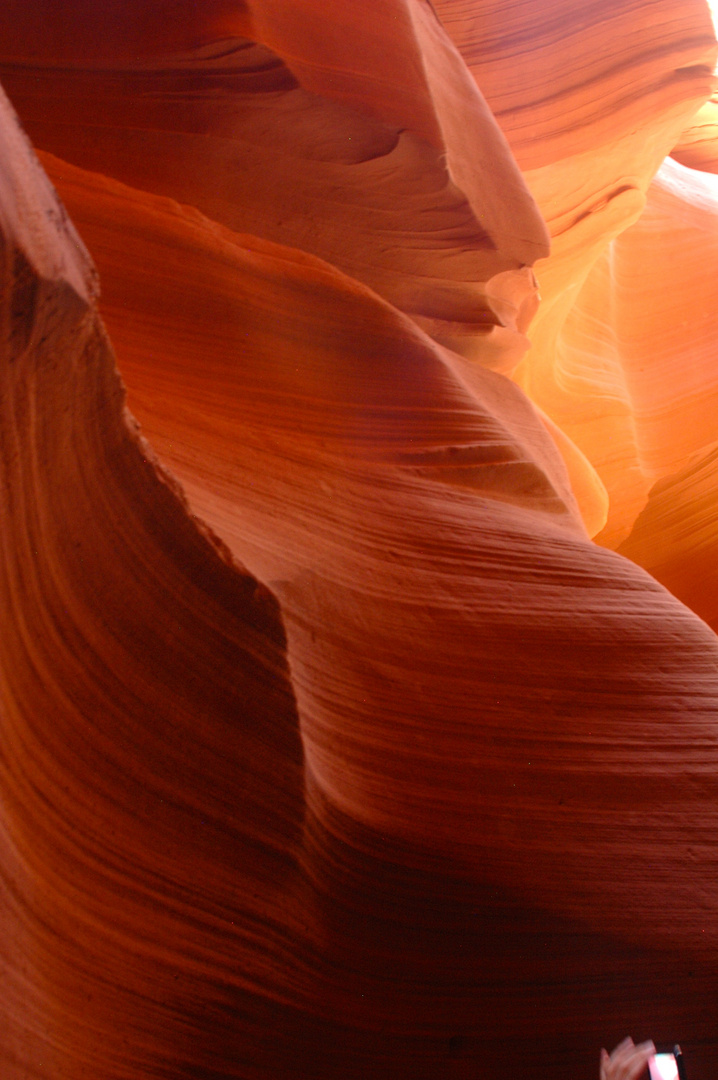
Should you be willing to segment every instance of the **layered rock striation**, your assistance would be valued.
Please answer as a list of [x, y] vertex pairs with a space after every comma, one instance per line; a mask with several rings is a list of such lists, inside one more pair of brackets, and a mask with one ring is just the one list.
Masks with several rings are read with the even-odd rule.
[[693, 115], [710, 94], [714, 43], [705, 4], [619, 2], [546, 16], [538, 5], [385, 0], [371, 19], [364, 7], [255, 1], [180, 7], [170, 21], [162, 5], [41, 7], [39, 25], [14, 1], [2, 13], [2, 78], [40, 154], [40, 165], [4, 98], [0, 118], [0, 220], [3, 248], [0, 462], [4, 508], [0, 569], [0, 894], [4, 1078], [234, 1080], [594, 1076], [598, 1046], [626, 1032], [684, 1042], [693, 1080], [709, 1077], [718, 1060], [712, 1001], [718, 988], [718, 638], [676, 595], [710, 621], [716, 609], [690, 559], [709, 563], [714, 542], [712, 276], [695, 277], [695, 251], [713, 265], [712, 180], [662, 158], [689, 142]]

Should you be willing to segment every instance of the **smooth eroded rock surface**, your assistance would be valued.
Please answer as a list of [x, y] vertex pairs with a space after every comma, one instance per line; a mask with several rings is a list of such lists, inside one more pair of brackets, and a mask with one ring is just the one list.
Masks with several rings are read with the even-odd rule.
[[582, 9], [522, 3], [383, 1], [381, 26], [360, 4], [295, 6], [280, 0], [177, 6], [170, 20], [163, 4], [23, 8], [12, 0], [2, 11], [2, 76], [40, 153], [40, 166], [4, 99], [0, 117], [1, 345], [0, 720], [0, 1071], [4, 1080], [285, 1080], [452, 1080], [595, 1077], [598, 1049], [626, 1034], [683, 1043], [692, 1080], [709, 1080], [718, 1065], [718, 638], [700, 617], [714, 619], [713, 224], [712, 180], [672, 162], [650, 181], [710, 93], [714, 45], [705, 4], [619, 2]]

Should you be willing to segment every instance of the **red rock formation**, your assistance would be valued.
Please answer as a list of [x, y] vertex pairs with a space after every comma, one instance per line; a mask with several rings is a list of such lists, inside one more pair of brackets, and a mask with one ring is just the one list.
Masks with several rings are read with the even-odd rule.
[[647, 207], [637, 223], [616, 238], [591, 271], [561, 329], [553, 362], [553, 379], [563, 392], [553, 400], [562, 403], [562, 427], [595, 466], [609, 494], [608, 521], [598, 540], [613, 547], [625, 540], [657, 479], [669, 476], [715, 441], [716, 369], [716, 314], [713, 276], [702, 269], [713, 264], [718, 248], [718, 191], [714, 177], [666, 161], [649, 189]]
[[697, 457], [683, 469], [656, 484], [645, 507], [620, 550], [635, 561], [644, 566], [660, 581], [711, 625], [715, 629], [718, 624], [718, 584], [715, 579], [717, 535], [716, 508], [715, 446]]
[[[2, 112], [0, 218], [4, 238], [0, 445], [6, 508], [1, 569], [2, 850], [3, 1076], [272, 1080], [594, 1076], [598, 1046], [625, 1031], [684, 1041], [697, 1080], [718, 1064], [713, 1001], [718, 981], [717, 771], [718, 644], [713, 633], [639, 567], [587, 540], [563, 465], [539, 413], [506, 375], [522, 360], [535, 297], [527, 262], [544, 249], [542, 221], [469, 72], [484, 83], [557, 240], [542, 273], [547, 310], [517, 377], [576, 439], [594, 420], [567, 407], [592, 395], [566, 392], [560, 366], [549, 364], [549, 342], [575, 357], [587, 339], [585, 381], [622, 432], [641, 369], [630, 386], [611, 319], [591, 335], [588, 323], [615, 285], [604, 250], [641, 208], [643, 190], [707, 89], [708, 34], [702, 4], [661, 5], [642, 54], [634, 46], [646, 14], [641, 4], [618, 3], [535, 28], [536, 6], [438, 10], [469, 68], [422, 3], [387, 3], [382, 33], [351, 3], [328, 25], [326, 9], [266, 2], [179, 11], [166, 37], [163, 6], [61, 12], [47, 3], [37, 32], [19, 4], [6, 6], [0, 28], [14, 33], [3, 72], [37, 142], [48, 170], [101, 271], [102, 311], [145, 443], [129, 413], [96, 307], [94, 272], [82, 245], [6, 111]], [[553, 102], [497, 107], [500, 67], [526, 39], [534, 43], [537, 82], [603, 22], [625, 46], [619, 78], [613, 50], [596, 59], [591, 81], [568, 74]], [[598, 525], [606, 495], [588, 460], [606, 437], [600, 416], [584, 456], [547, 421], [588, 497], [584, 516]], [[510, 121], [523, 109], [542, 137], [535, 161]], [[473, 33], [498, 18], [482, 54], [497, 80], [480, 74]], [[573, 125], [558, 117], [570, 101], [585, 103]], [[631, 137], [638, 115], [646, 117], [643, 144]], [[92, 87], [93, 115], [76, 115]], [[627, 280], [637, 234], [624, 247]], [[470, 119], [480, 137], [461, 141]]]
[[718, 98], [715, 94], [698, 112], [689, 128], [683, 132], [678, 143], [672, 152], [672, 156], [684, 165], [699, 170], [713, 173], [718, 172], [718, 154], [716, 147], [718, 140]]
[[[646, 497], [635, 460], [626, 455], [632, 441], [631, 416], [627, 413], [622, 373], [615, 369], [612, 338], [616, 331], [596, 295], [603, 292], [601, 265], [611, 241], [639, 219], [651, 179], [712, 87], [710, 72], [715, 56], [709, 13], [704, 2], [681, 5], [678, 23], [670, 0], [655, 7], [648, 19], [642, 5], [630, 2], [613, 4], [608, 24], [605, 6], [563, 4], [547, 22], [535, 7], [533, 20], [518, 32], [491, 38], [486, 60], [473, 68], [497, 114], [546, 220], [552, 236], [552, 257], [536, 269], [543, 302], [529, 334], [534, 347], [518, 368], [517, 379], [529, 395], [572, 440], [599, 475], [585, 475], [577, 487], [586, 499], [584, 515], [592, 535], [606, 525], [610, 501], [613, 511], [604, 537], [615, 543], [615, 521], [626, 521], [626, 499]], [[539, 85], [524, 97], [499, 88], [512, 86], [507, 71], [528, 32], [544, 45], [533, 76]], [[597, 279], [581, 291], [594, 267]], [[596, 41], [609, 41], [611, 46], [596, 47]]]

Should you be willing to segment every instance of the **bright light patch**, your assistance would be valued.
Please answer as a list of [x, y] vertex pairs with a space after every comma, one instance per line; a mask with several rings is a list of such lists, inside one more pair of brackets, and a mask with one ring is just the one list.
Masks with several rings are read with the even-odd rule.
[[649, 1069], [651, 1080], [678, 1080], [678, 1072], [676, 1059], [672, 1053], [655, 1054], [649, 1061]]

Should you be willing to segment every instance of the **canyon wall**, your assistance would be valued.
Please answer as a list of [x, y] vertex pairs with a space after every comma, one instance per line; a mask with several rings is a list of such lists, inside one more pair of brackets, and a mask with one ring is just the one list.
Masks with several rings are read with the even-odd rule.
[[709, 1080], [718, 1065], [718, 605], [716, 484], [718, 192], [711, 92], [717, 44], [704, 0], [613, 0], [599, 5], [531, 0], [345, 0], [330, 10], [315, 0], [107, 3], [6, 2], [0, 24], [0, 232], [2, 236], [0, 639], [0, 1061], [3, 1080], [285, 1080], [468, 1080], [595, 1077], [599, 1049], [626, 1034], [682, 1043], [692, 1080]]

